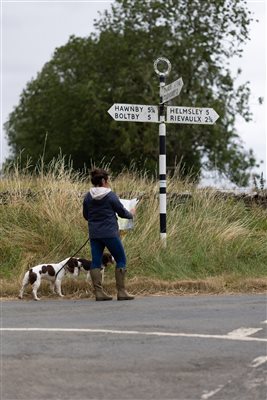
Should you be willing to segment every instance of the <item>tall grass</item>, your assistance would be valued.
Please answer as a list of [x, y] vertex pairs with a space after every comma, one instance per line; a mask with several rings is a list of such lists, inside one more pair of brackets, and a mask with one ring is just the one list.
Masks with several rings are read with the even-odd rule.
[[[177, 199], [168, 201], [167, 220], [167, 249], [160, 243], [159, 230], [158, 182], [143, 171], [126, 170], [111, 180], [112, 188], [120, 196], [129, 198], [137, 196], [141, 199], [137, 209], [134, 229], [122, 235], [128, 259], [128, 270], [130, 281], [137, 292], [146, 292], [153, 289], [178, 291], [190, 287], [193, 291], [202, 289], [224, 291], [224, 290], [261, 289], [265, 286], [267, 251], [267, 211], [257, 206], [248, 208], [241, 202], [218, 199], [215, 191], [208, 189], [198, 189], [192, 184], [180, 180], [178, 174], [167, 180], [168, 194], [190, 192], [192, 196], [184, 201]], [[0, 251], [0, 276], [2, 280], [2, 294], [15, 294], [24, 273], [29, 267], [41, 262], [57, 262], [76, 252], [88, 237], [87, 223], [82, 216], [82, 205], [83, 195], [89, 190], [90, 184], [89, 174], [77, 174], [63, 158], [56, 159], [45, 169], [42, 163], [33, 173], [26, 168], [22, 171], [17, 165], [4, 173], [0, 181]], [[90, 259], [90, 249], [88, 244], [78, 255]], [[83, 291], [89, 285], [79, 281], [71, 284], [73, 289], [76, 284]], [[113, 271], [109, 270], [107, 274], [107, 286], [113, 279]]]

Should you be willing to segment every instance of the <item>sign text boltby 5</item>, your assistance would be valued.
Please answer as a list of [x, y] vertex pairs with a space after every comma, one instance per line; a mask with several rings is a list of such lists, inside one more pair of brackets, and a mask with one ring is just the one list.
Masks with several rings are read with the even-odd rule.
[[[166, 57], [158, 57], [154, 63], [154, 69], [159, 77], [160, 97], [159, 106], [151, 105], [126, 104], [116, 103], [111, 106], [108, 112], [114, 120], [118, 121], [141, 122], [150, 122], [159, 123], [159, 187], [160, 223], [160, 236], [165, 247], [166, 245], [166, 207], [167, 203], [166, 198], [166, 127], [165, 122], [169, 123], [186, 124], [196, 124], [213, 125], [219, 117], [215, 110], [211, 108], [190, 107], [176, 106], [169, 106], [165, 107], [165, 103], [179, 95], [183, 85], [183, 80], [180, 78], [168, 85], [165, 85], [165, 77], [171, 72], [171, 63]], [[165, 108], [166, 110], [166, 120], [165, 117]]]

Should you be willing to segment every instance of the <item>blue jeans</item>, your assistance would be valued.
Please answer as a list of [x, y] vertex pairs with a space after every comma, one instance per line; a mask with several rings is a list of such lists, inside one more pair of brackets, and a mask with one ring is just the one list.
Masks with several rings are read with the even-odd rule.
[[92, 261], [91, 268], [93, 269], [101, 267], [102, 263], [102, 258], [105, 246], [114, 258], [116, 262], [116, 268], [126, 268], [126, 257], [124, 249], [121, 241], [119, 237], [114, 237], [112, 238], [90, 239], [90, 243], [92, 256]]

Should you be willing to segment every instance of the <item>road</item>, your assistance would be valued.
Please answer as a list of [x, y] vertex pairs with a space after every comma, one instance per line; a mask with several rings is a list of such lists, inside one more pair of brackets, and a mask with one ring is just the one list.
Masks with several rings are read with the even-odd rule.
[[92, 300], [48, 300], [44, 298], [39, 302], [28, 300], [1, 301], [1, 369], [2, 373], [1, 400], [86, 400], [90, 399], [143, 400], [155, 399], [162, 400], [266, 400], [267, 331], [266, 295], [232, 295], [228, 296], [197, 296], [165, 297], [159, 296], [139, 297], [132, 301], [96, 302]]

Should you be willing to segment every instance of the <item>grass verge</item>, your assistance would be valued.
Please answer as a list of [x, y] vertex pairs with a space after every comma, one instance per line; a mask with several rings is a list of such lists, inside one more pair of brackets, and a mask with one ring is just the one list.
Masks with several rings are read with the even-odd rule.
[[[218, 199], [213, 189], [199, 189], [187, 182], [182, 182], [177, 175], [169, 179], [167, 184], [169, 196], [167, 215], [167, 249], [163, 248], [159, 237], [158, 182], [142, 172], [124, 171], [112, 181], [112, 187], [115, 192], [127, 198], [139, 196], [141, 200], [137, 210], [134, 230], [122, 235], [128, 261], [128, 287], [133, 293], [140, 294], [228, 293], [233, 292], [262, 292], [266, 290], [267, 230], [267, 211], [257, 205], [248, 207], [241, 201], [237, 203], [231, 199]], [[0, 264], [1, 292], [2, 296], [16, 296], [24, 273], [28, 268], [41, 262], [57, 262], [76, 252], [87, 238], [87, 224], [82, 215], [82, 197], [90, 188], [89, 176], [76, 173], [61, 159], [52, 163], [46, 171], [31, 172], [17, 168], [5, 172], [0, 181], [0, 192], [2, 196], [2, 205], [0, 205]], [[68, 296], [81, 297], [90, 297], [92, 293], [89, 283], [82, 278], [75, 281], [66, 280], [63, 286]], [[107, 274], [106, 287], [113, 294], [114, 288], [113, 271], [109, 270]], [[173, 200], [170, 194], [188, 192], [192, 195], [185, 201]], [[90, 249], [88, 245], [78, 255], [90, 259]], [[40, 291], [48, 296], [48, 289], [44, 283]]]

